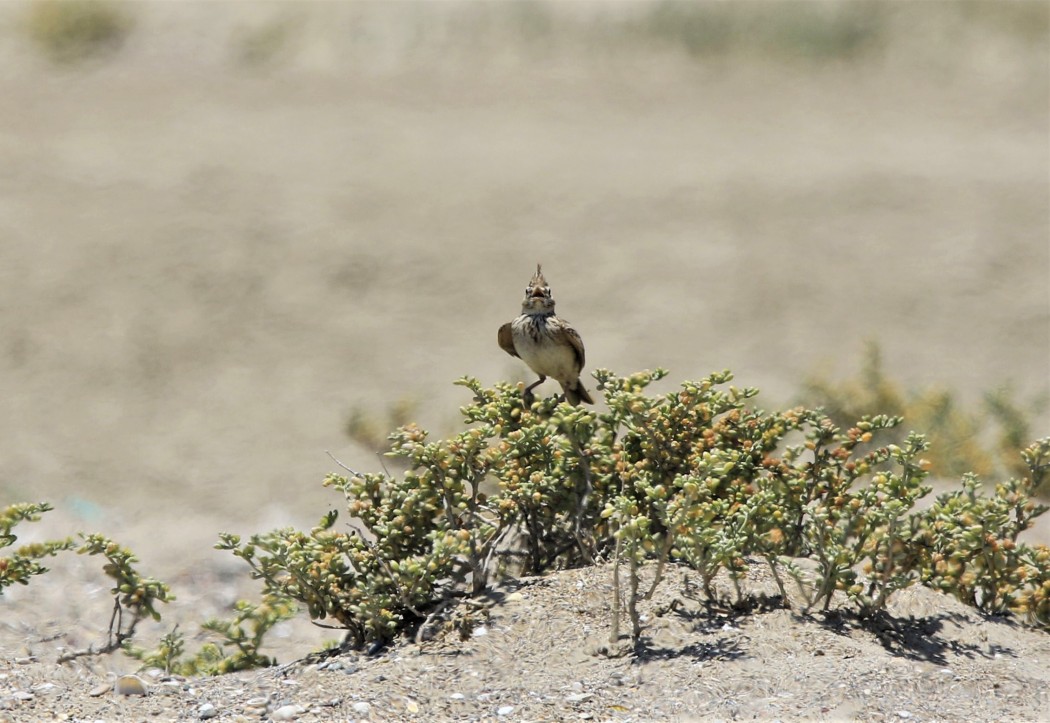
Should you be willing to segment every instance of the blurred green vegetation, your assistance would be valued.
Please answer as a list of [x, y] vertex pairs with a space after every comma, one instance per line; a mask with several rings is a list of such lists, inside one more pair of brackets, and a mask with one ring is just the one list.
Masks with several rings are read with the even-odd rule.
[[295, 16], [287, 12], [255, 26], [242, 28], [234, 33], [232, 40], [234, 57], [243, 65], [256, 68], [277, 65], [291, 52], [293, 38], [301, 31], [302, 16]]
[[70, 64], [109, 54], [119, 49], [132, 27], [132, 19], [125, 6], [101, 0], [67, 0], [50, 2], [35, 2], [30, 4], [27, 21], [28, 32], [37, 45], [54, 61], [65, 64]]
[[[910, 427], [925, 434], [932, 446], [926, 455], [931, 464], [930, 471], [935, 477], [956, 478], [970, 471], [982, 477], [1000, 475], [1023, 477], [1027, 472], [1027, 467], [1021, 457], [1021, 451], [1039, 430], [1034, 430], [1032, 420], [1047, 409], [1049, 400], [1044, 396], [1021, 402], [1007, 383], [985, 393], [982, 404], [966, 406], [960, 402], [955, 392], [942, 388], [906, 389], [886, 372], [878, 343], [868, 342], [860, 371], [852, 378], [833, 380], [821, 375], [813, 375], [803, 382], [798, 401], [803, 404], [822, 407], [836, 424], [844, 425], [865, 415], [884, 414], [903, 417]], [[1044, 496], [1050, 493], [1050, 486], [1044, 484], [1037, 492]]]
[[820, 59], [855, 57], [882, 43], [887, 32], [890, 7], [887, 3], [861, 1], [845, 3], [799, 2], [755, 2], [743, 4], [663, 0], [654, 4], [635, 21], [628, 23], [625, 31], [653, 44], [682, 48], [691, 56], [715, 55], [735, 51], [755, 51], [777, 57], [786, 56]]
[[[536, 59], [557, 51], [620, 52], [625, 50], [680, 51], [696, 61], [728, 56], [821, 62], [850, 61], [873, 57], [895, 43], [924, 48], [940, 46], [950, 55], [966, 56], [966, 47], [998, 36], [1028, 47], [1045, 46], [1050, 32], [1050, 3], [1034, 0], [946, 0], [942, 2], [911, 3], [894, 0], [752, 0], [744, 3], [709, 0], [667, 0], [582, 4], [542, 0], [516, 0], [512, 2], [431, 2], [357, 4], [349, 32], [341, 32], [338, 41], [351, 47], [359, 43], [375, 49], [386, 44], [413, 54], [419, 49], [514, 52]], [[70, 64], [118, 50], [132, 28], [133, 4], [99, 0], [59, 0], [29, 3], [28, 26], [31, 36], [50, 58]], [[308, 32], [327, 32], [333, 22], [307, 23], [307, 18], [327, 12], [324, 3], [243, 3], [245, 10], [228, 38], [230, 58], [245, 67], [276, 66], [291, 58]]]
[[385, 454], [390, 451], [392, 444], [389, 438], [390, 431], [410, 423], [417, 413], [419, 405], [417, 400], [404, 396], [390, 404], [385, 410], [385, 415], [378, 415], [360, 407], [355, 407], [350, 410], [344, 428], [346, 435], [352, 440], [377, 454]]

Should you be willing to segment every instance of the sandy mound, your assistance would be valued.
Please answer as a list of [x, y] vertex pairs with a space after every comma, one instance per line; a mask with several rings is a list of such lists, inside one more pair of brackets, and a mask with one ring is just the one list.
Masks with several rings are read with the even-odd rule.
[[[82, 719], [129, 720], [186, 720], [216, 715], [221, 720], [249, 720], [267, 712], [276, 720], [462, 721], [467, 720], [585, 720], [640, 721], [755, 719], [768, 720], [1039, 720], [1050, 710], [1050, 636], [981, 615], [946, 597], [917, 586], [896, 595], [887, 618], [862, 624], [848, 614], [802, 616], [772, 605], [741, 612], [704, 606], [682, 595], [682, 571], [672, 568], [653, 600], [641, 605], [646, 625], [637, 654], [607, 658], [611, 567], [603, 566], [508, 583], [486, 600], [462, 604], [432, 640], [419, 644], [404, 642], [372, 656], [353, 653], [298, 662], [263, 671], [190, 681], [146, 673], [147, 697], [123, 697], [105, 689], [106, 675], [79, 666], [57, 669], [43, 661], [6, 658], [0, 665], [0, 720]], [[748, 585], [755, 592], [771, 592], [772, 586], [756, 566]]]

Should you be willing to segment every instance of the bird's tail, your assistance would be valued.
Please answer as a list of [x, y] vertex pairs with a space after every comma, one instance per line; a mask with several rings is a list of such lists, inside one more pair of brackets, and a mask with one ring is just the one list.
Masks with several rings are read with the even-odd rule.
[[595, 404], [590, 395], [581, 382], [577, 379], [573, 384], [562, 384], [566, 401], [573, 405], [577, 406], [582, 402], [589, 404]]

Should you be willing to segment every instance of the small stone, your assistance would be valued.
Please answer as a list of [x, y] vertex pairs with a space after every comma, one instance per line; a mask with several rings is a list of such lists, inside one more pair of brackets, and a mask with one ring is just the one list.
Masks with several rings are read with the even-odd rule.
[[183, 684], [175, 680], [166, 680], [155, 684], [152, 686], [153, 692], [169, 696], [182, 694]]
[[262, 710], [268, 707], [269, 701], [269, 697], [254, 697], [245, 702], [245, 707], [249, 708]]
[[359, 715], [368, 715], [371, 709], [371, 705], [369, 703], [362, 701], [356, 702], [351, 705], [351, 708], [353, 712]]
[[34, 694], [24, 691], [17, 691], [11, 696], [16, 700], [21, 701], [25, 701], [32, 700], [35, 698]]
[[510, 593], [504, 598], [505, 602], [510, 603], [518, 603], [524, 601], [524, 595], [520, 592], [516, 591], [511, 593]]
[[54, 693], [58, 690], [58, 686], [54, 684], [49, 682], [50, 683], [45, 683], [34, 686], [32, 690], [36, 693], [45, 695]]
[[897, 716], [902, 719], [910, 719], [913, 715], [908, 711], [902, 710], [897, 712]]
[[36, 662], [37, 658], [34, 656], [27, 656], [25, 657], [18, 657], [14, 658], [14, 663], [20, 665], [24, 665]]
[[145, 696], [147, 692], [144, 681], [136, 675], [125, 675], [118, 677], [113, 689], [117, 694], [126, 696], [139, 695]]
[[405, 708], [407, 712], [411, 714], [415, 714], [419, 712], [419, 707], [417, 702], [410, 698], [405, 698]]
[[307, 710], [300, 705], [288, 704], [278, 708], [271, 713], [271, 719], [277, 721], [287, 721], [294, 720]]
[[110, 691], [112, 687], [111, 683], [106, 682], [95, 687], [90, 690], [88, 694], [91, 697], [98, 697]]
[[502, 716], [507, 716], [515, 710], [514, 706], [506, 705], [501, 707], [497, 709], [497, 715]]
[[472, 635], [474, 637], [482, 637], [488, 635], [488, 630], [484, 625], [474, 628]]
[[582, 702], [587, 700], [593, 697], [593, 693], [575, 693], [569, 695], [565, 698], [567, 702], [574, 703]]
[[198, 707], [197, 713], [199, 720], [205, 720], [218, 716], [218, 709], [212, 703], [205, 703]]
[[465, 695], [461, 693], [454, 693], [449, 696], [450, 699], [455, 700], [463, 700], [465, 699]]

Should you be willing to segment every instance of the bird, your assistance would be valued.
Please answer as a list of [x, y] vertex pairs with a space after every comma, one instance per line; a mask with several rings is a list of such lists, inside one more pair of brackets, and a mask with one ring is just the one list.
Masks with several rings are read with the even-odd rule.
[[581, 402], [595, 404], [592, 398], [579, 379], [585, 360], [585, 351], [582, 339], [569, 322], [555, 314], [555, 304], [550, 288], [543, 275], [541, 265], [537, 263], [537, 269], [525, 290], [521, 316], [499, 327], [498, 342], [501, 348], [512, 356], [522, 359], [540, 378], [524, 389], [523, 397], [526, 404], [531, 405], [533, 399], [532, 390], [549, 377], [560, 382], [566, 402], [578, 406]]

